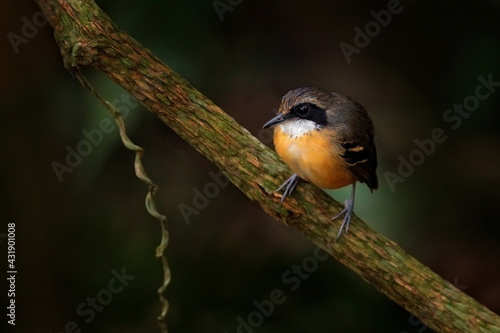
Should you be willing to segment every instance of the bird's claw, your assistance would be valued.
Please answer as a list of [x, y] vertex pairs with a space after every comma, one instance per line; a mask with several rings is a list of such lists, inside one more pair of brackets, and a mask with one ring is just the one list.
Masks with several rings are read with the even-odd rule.
[[353, 200], [349, 199], [347, 199], [346, 201], [345, 199], [345, 204], [344, 209], [332, 218], [332, 220], [334, 220], [343, 215], [345, 215], [344, 216], [343, 220], [336, 237], [336, 240], [340, 237], [343, 232], [348, 233], [349, 225], [351, 217], [351, 215], [353, 211]]
[[299, 178], [297, 174], [294, 174], [284, 182], [276, 191], [280, 191], [285, 186], [285, 190], [282, 197], [280, 201], [280, 204], [282, 204], [287, 196], [288, 196], [292, 193], [298, 182]]

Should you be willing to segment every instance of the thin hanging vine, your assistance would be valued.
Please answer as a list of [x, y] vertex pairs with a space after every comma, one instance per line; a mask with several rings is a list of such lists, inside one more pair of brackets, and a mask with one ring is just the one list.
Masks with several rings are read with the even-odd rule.
[[159, 221], [161, 226], [161, 242], [156, 249], [156, 257], [162, 261], [163, 271], [163, 283], [157, 290], [162, 307], [160, 313], [157, 318], [158, 325], [161, 333], [167, 333], [166, 317], [169, 307], [169, 303], [164, 295], [165, 291], [169, 284], [171, 279], [171, 274], [168, 262], [166, 256], [166, 249], [168, 245], [169, 237], [167, 226], [167, 217], [158, 212], [153, 198], [159, 187], [150, 180], [143, 166], [142, 159], [145, 150], [132, 142], [126, 133], [125, 124], [121, 112], [111, 103], [102, 97], [94, 88], [77, 67], [73, 67], [72, 71], [82, 85], [92, 96], [96, 97], [99, 101], [110, 113], [113, 117], [118, 127], [122, 142], [126, 148], [135, 152], [135, 156], [134, 167], [136, 176], [145, 183], [147, 184], [149, 189], [145, 199], [145, 205], [148, 213]]

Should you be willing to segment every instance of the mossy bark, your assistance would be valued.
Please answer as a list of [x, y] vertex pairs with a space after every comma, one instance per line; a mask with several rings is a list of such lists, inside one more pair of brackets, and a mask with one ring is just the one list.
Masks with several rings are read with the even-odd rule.
[[320, 189], [302, 181], [291, 198], [287, 199], [282, 207], [279, 203], [280, 197], [274, 191], [290, 173], [289, 169], [282, 163], [273, 151], [266, 147], [211, 101], [126, 33], [120, 30], [102, 10], [91, 0], [35, 0], [43, 11], [53, 29], [66, 67], [71, 71], [78, 67], [91, 67], [103, 72], [120, 85], [203, 155], [216, 164], [229, 179], [252, 200], [257, 201], [265, 212], [281, 223], [300, 230], [312, 241], [355, 272], [374, 287], [419, 318], [428, 326], [439, 332], [500, 332], [500, 317], [443, 279], [408, 254], [395, 243], [370, 229], [364, 222], [354, 216], [348, 234], [335, 241], [340, 222], [330, 220], [343, 206], [332, 199]]

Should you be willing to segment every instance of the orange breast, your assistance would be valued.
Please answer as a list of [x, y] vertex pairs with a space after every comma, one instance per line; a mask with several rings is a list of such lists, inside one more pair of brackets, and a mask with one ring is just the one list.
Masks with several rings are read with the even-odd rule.
[[356, 178], [347, 170], [345, 161], [340, 157], [339, 152], [331, 142], [331, 138], [327, 135], [321, 135], [320, 131], [314, 130], [297, 138], [292, 137], [283, 133], [278, 125], [274, 131], [274, 140], [275, 148], [278, 154], [289, 167], [301, 178], [311, 182], [322, 188], [331, 189], [341, 188], [355, 182]]

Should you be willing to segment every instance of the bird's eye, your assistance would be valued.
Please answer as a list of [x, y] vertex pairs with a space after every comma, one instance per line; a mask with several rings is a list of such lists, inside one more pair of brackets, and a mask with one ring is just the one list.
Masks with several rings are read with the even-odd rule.
[[296, 109], [296, 113], [300, 116], [306, 116], [308, 114], [309, 110], [309, 109], [308, 105], [301, 105], [297, 108]]

